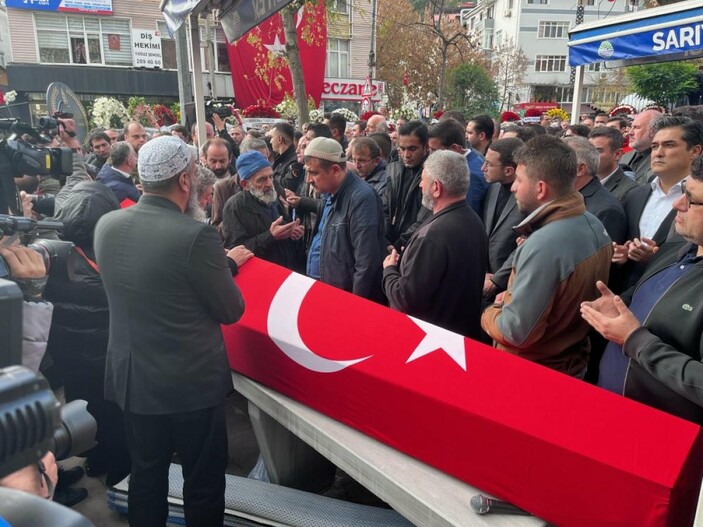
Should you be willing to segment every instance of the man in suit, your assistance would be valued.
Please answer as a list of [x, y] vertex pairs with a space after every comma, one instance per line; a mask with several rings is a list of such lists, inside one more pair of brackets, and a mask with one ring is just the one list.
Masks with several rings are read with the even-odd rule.
[[635, 117], [628, 133], [629, 137], [629, 145], [633, 150], [622, 157], [620, 163], [631, 168], [634, 174], [635, 180], [638, 184], [645, 184], [651, 179], [652, 175], [650, 168], [651, 162], [652, 123], [663, 114], [655, 110], [645, 110]]
[[466, 195], [469, 185], [468, 167], [462, 155], [449, 151], [440, 151], [431, 155], [425, 163], [421, 181], [423, 206], [433, 211], [432, 217], [420, 227], [410, 239], [401, 257], [395, 249], [384, 259], [383, 288], [392, 308], [476, 340], [480, 335], [480, 303], [486, 258], [486, 236], [481, 227], [479, 218], [466, 204]]
[[524, 220], [526, 214], [518, 210], [514, 194], [510, 191], [515, 178], [516, 163], [513, 155], [524, 143], [518, 138], [507, 138], [494, 141], [487, 151], [482, 170], [489, 187], [483, 209], [483, 220], [485, 231], [488, 237], [488, 266], [484, 282], [483, 295], [486, 302], [490, 303], [498, 292], [505, 290], [511, 269], [510, 264], [503, 269], [504, 264], [517, 246], [517, 235], [513, 228]]
[[600, 126], [593, 129], [589, 135], [589, 141], [596, 149], [599, 155], [598, 171], [597, 175], [605, 189], [609, 191], [617, 199], [622, 203], [627, 194], [638, 186], [635, 181], [626, 176], [622, 168], [618, 163], [622, 156], [624, 139], [622, 133], [614, 128], [606, 126]]
[[573, 187], [583, 195], [587, 211], [596, 216], [604, 225], [611, 239], [618, 244], [625, 241], [627, 225], [625, 214], [622, 206], [618, 200], [604, 188], [597, 176], [599, 155], [594, 146], [589, 143], [588, 139], [581, 137], [566, 137], [562, 140], [577, 153], [577, 172]]
[[654, 132], [652, 143], [652, 171], [655, 177], [651, 182], [631, 191], [625, 199], [624, 206], [628, 222], [627, 240], [624, 244], [614, 246], [613, 262], [623, 265], [627, 264], [623, 272], [628, 276], [617, 286], [619, 291], [633, 285], [641, 277], [647, 263], [662, 244], [667, 240], [675, 213], [672, 207], [682, 192], [681, 181], [690, 174], [692, 162], [703, 151], [703, 124], [686, 117], [662, 116], [652, 124]]
[[128, 500], [130, 525], [134, 527], [164, 525], [167, 519], [168, 472], [174, 452], [179, 455], [183, 470], [185, 519], [188, 526], [222, 527], [224, 510], [225, 471], [228, 461], [227, 435], [224, 411], [224, 398], [233, 388], [220, 325], [237, 322], [244, 312], [244, 301], [231, 276], [252, 254], [241, 247], [225, 253], [215, 229], [190, 217], [198, 215], [196, 161], [191, 149], [178, 137], [166, 136], [155, 139], [142, 146], [138, 162], [144, 194], [136, 206], [106, 214], [99, 220], [95, 232], [95, 252], [110, 307], [110, 329], [106, 366], [105, 397], [117, 402], [124, 412], [127, 441], [132, 460]]
[[137, 156], [135, 151], [131, 144], [125, 141], [120, 141], [111, 146], [108, 162], [102, 168], [97, 175], [97, 180], [105, 185], [113, 191], [119, 202], [128, 199], [134, 202], [139, 201], [141, 195], [132, 179], [131, 174], [137, 167]]

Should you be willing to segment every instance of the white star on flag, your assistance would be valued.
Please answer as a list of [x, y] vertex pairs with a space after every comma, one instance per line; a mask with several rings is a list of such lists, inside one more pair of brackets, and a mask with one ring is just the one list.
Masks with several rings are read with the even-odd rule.
[[448, 355], [466, 372], [466, 363], [465, 340], [462, 336], [413, 317], [409, 316], [409, 318], [419, 327], [425, 331], [426, 335], [406, 362], [407, 363], [429, 354], [440, 349]]
[[265, 45], [263, 46], [271, 52], [275, 54], [280, 56], [285, 54], [285, 45], [281, 43], [278, 35], [276, 34], [275, 39], [273, 44]]

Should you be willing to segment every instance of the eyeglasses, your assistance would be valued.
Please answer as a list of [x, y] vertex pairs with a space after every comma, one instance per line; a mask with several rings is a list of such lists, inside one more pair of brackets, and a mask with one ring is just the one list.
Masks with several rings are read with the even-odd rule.
[[703, 201], [693, 201], [689, 192], [686, 191], [686, 184], [685, 180], [681, 182], [682, 193], [685, 199], [688, 209], [692, 206], [703, 206]]

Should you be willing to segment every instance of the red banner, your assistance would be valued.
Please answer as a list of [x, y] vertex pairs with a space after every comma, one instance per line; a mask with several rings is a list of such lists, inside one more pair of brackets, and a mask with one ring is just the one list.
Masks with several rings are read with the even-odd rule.
[[[283, 100], [285, 94], [294, 94], [288, 62], [285, 53], [285, 36], [281, 16], [278, 12], [247, 33], [232, 45], [227, 45], [236, 103], [239, 108], [257, 104], [275, 106]], [[323, 87], [326, 59], [326, 44], [327, 36], [324, 1], [316, 5], [306, 3], [299, 10], [295, 16], [300, 54], [307, 94], [319, 105]]]
[[231, 368], [474, 486], [560, 526], [685, 526], [691, 523], [703, 471], [702, 431], [697, 425], [624, 398], [517, 357], [470, 340], [255, 258], [244, 266], [236, 280], [246, 300], [246, 312], [239, 324], [223, 327]]

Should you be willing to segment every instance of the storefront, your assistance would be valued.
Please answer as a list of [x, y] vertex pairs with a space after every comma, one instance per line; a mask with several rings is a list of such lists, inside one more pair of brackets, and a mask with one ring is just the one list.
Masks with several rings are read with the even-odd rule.
[[[365, 79], [325, 78], [323, 86], [322, 98], [322, 105], [324, 112], [329, 112], [341, 108], [346, 108], [354, 112], [359, 116], [364, 92]], [[371, 82], [371, 95], [370, 99], [375, 108], [385, 103], [386, 98], [386, 87], [384, 81], [375, 80]]]

